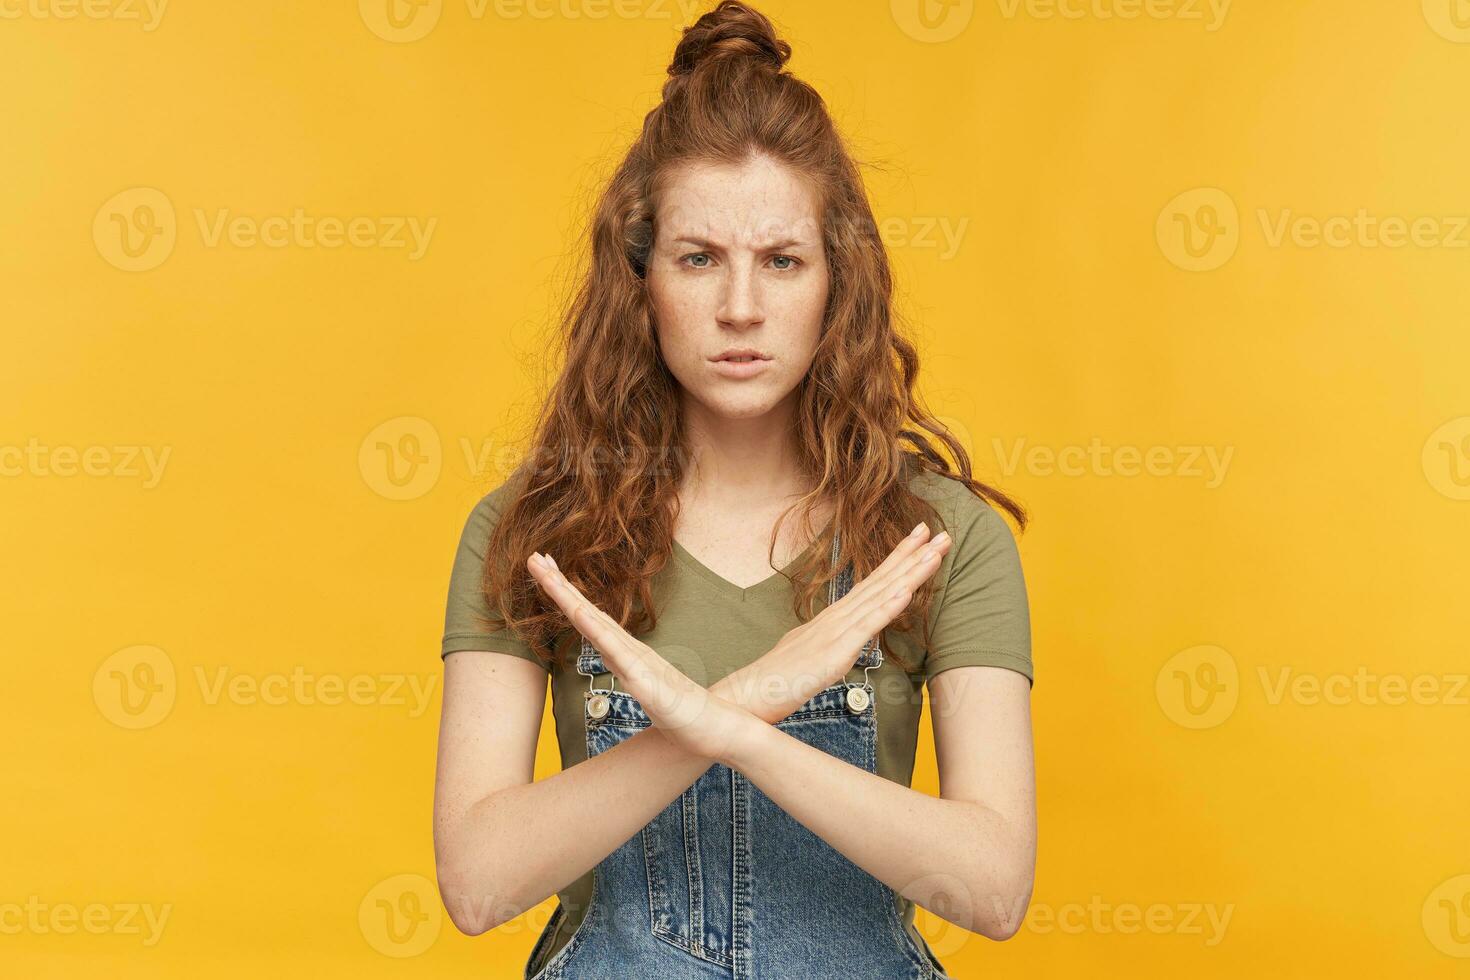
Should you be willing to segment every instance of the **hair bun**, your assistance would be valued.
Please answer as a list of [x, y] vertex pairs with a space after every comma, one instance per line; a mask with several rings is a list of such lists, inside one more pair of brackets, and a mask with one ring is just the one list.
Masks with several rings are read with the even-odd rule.
[[743, 58], [753, 59], [775, 71], [780, 71], [792, 54], [790, 44], [778, 38], [770, 19], [738, 0], [723, 0], [716, 7], [701, 16], [695, 23], [684, 30], [668, 69], [670, 77], [692, 73], [702, 64], [719, 60]]

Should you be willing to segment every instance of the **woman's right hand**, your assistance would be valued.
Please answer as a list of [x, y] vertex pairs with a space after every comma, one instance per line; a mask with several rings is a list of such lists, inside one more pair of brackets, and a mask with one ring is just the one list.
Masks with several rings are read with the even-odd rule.
[[719, 681], [711, 689], [738, 703], [770, 723], [779, 722], [817, 693], [843, 677], [854, 666], [862, 647], [906, 609], [916, 589], [935, 573], [953, 541], [946, 531], [930, 540], [930, 529], [923, 523], [898, 544], [884, 561], [840, 599], [788, 633], [764, 657]]

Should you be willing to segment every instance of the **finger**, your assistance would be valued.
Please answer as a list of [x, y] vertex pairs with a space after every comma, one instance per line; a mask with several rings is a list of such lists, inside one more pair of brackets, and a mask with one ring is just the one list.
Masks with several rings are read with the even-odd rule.
[[595, 609], [576, 588], [538, 553], [534, 553], [527, 561], [527, 567], [535, 581], [570, 620], [576, 620], [591, 614], [583, 608]]
[[856, 647], [865, 644], [885, 628], [907, 608], [912, 599], [914, 587], [903, 583], [871, 601], [861, 610], [844, 623], [839, 642]]
[[893, 588], [904, 587], [912, 590], [934, 575], [941, 565], [944, 555], [950, 551], [953, 545], [953, 540], [947, 532], [942, 532], [916, 553], [878, 588], [873, 589], [876, 595]]
[[585, 598], [548, 556], [537, 556], [541, 562], [539, 572], [548, 586], [573, 607], [569, 619], [602, 655], [609, 669], [616, 673], [644, 704], [676, 704], [687, 695], [686, 687], [696, 686], [653, 649], [635, 638], [619, 623], [599, 607]]
[[620, 624], [584, 596], [548, 557], [535, 554], [527, 563], [537, 580], [570, 619], [575, 615], [585, 618], [589, 625], [594, 621], [604, 629], [615, 629], [624, 633]]
[[853, 605], [861, 601], [864, 593], [871, 590], [872, 586], [881, 583], [929, 541], [931, 532], [926, 523], [921, 522], [916, 529], [904, 538], [899, 543], [881, 563], [850, 590], [843, 598], [832, 606]]
[[572, 625], [608, 658], [625, 671], [633, 653], [629, 648], [639, 645], [620, 624], [587, 599], [551, 562], [538, 555], [533, 555], [527, 564], [537, 582], [567, 616]]
[[537, 554], [528, 560], [528, 567], [536, 580], [568, 615], [569, 619], [604, 656], [604, 660], [660, 727], [673, 730], [698, 723], [708, 713], [711, 694], [706, 689], [681, 672], [654, 650], [634, 638], [616, 621], [582, 595], [549, 558]]
[[943, 556], [953, 544], [948, 532], [942, 532], [921, 547], [910, 551], [881, 574], [876, 573], [864, 578], [848, 595], [857, 595], [844, 612], [850, 616], [860, 616], [871, 604], [884, 602], [887, 594], [896, 588], [905, 587], [911, 591], [937, 571]]
[[[932, 547], [936, 538], [931, 536], [927, 524], [921, 524], [922, 533], [916, 536], [912, 534], [899, 543], [885, 561], [855, 584], [849, 595], [854, 596], [850, 605], [861, 605], [868, 601], [874, 593], [886, 591], [895, 580], [917, 559], [923, 557], [926, 548]], [[942, 531], [939, 538], [945, 535]]]
[[835, 625], [839, 632], [839, 643], [844, 646], [865, 643], [888, 625], [908, 608], [915, 592], [924, 581], [935, 574], [950, 543], [948, 538], [941, 536], [913, 558], [909, 567], [895, 581], [891, 582], [886, 592], [871, 591], [861, 603], [850, 608]]
[[873, 606], [885, 606], [891, 601], [899, 603], [899, 611], [905, 608], [915, 592], [923, 583], [933, 577], [941, 566], [944, 555], [951, 549], [953, 542], [947, 533], [941, 533], [918, 552], [894, 575], [880, 589], [876, 588], [864, 598], [857, 608], [857, 615], [866, 614]]

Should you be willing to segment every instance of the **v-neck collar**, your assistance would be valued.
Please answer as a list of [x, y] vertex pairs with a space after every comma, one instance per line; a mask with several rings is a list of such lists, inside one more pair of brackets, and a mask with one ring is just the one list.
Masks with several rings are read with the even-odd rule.
[[830, 520], [805, 548], [783, 568], [764, 579], [748, 587], [743, 588], [719, 575], [699, 560], [675, 539], [671, 539], [675, 556], [688, 568], [706, 580], [719, 591], [741, 602], [761, 594], [784, 583], [791, 573], [807, 556], [830, 525]]

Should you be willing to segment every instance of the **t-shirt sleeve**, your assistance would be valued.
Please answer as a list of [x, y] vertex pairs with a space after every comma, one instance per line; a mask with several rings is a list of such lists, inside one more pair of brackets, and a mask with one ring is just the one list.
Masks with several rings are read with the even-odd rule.
[[493, 491], [480, 500], [469, 514], [461, 534], [451, 571], [441, 649], [441, 659], [453, 652], [467, 650], [501, 652], [529, 660], [545, 669], [546, 665], [523, 640], [508, 627], [495, 631], [488, 631], [481, 618], [490, 616], [492, 611], [481, 591], [482, 572], [487, 542], [498, 518], [497, 493]]
[[1007, 522], [991, 505], [961, 486], [950, 504], [951, 514], [944, 514], [954, 543], [944, 560], [949, 566], [943, 587], [936, 593], [937, 612], [931, 631], [931, 644], [923, 666], [926, 681], [945, 670], [962, 665], [1000, 666], [1021, 672], [1034, 686], [1028, 598], [1017, 545]]

